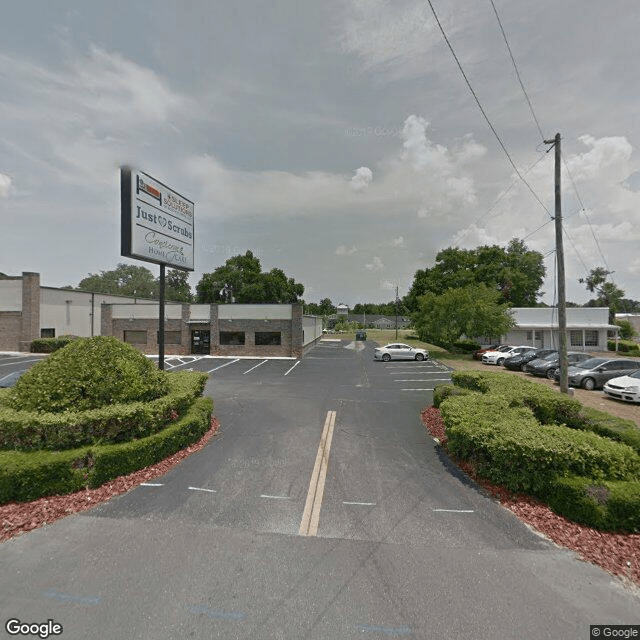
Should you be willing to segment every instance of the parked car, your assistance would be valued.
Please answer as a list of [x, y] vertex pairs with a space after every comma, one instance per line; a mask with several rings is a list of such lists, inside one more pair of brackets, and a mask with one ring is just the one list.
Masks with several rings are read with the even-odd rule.
[[355, 340], [358, 341], [366, 341], [367, 337], [367, 335], [366, 331], [362, 330], [358, 330], [355, 334]]
[[[555, 374], [559, 367], [560, 356], [558, 350], [540, 359], [533, 360], [524, 366], [524, 372], [537, 376], [546, 377], [550, 379], [555, 379]], [[567, 358], [569, 365], [577, 364], [593, 357], [590, 354], [582, 352], [567, 352]]]
[[640, 403], [640, 369], [627, 375], [611, 379], [603, 385], [603, 390], [606, 395], [620, 400], [631, 402], [636, 402]]
[[491, 345], [480, 349], [473, 352], [472, 355], [473, 359], [477, 360], [481, 360], [483, 354], [487, 352], [488, 351], [496, 350], [502, 345], [496, 344]]
[[495, 364], [499, 366], [502, 365], [506, 358], [523, 353], [531, 349], [531, 345], [522, 345], [520, 346], [511, 347], [505, 350], [499, 351], [497, 350], [493, 351], [489, 351], [482, 355], [482, 364]]
[[533, 360], [543, 358], [552, 353], [557, 353], [557, 351], [552, 349], [532, 349], [523, 353], [506, 358], [503, 364], [504, 367], [511, 370], [524, 370], [524, 366]]
[[26, 372], [26, 368], [25, 370], [21, 370], [10, 373], [1, 378], [0, 379], [0, 388], [6, 388], [13, 387], [22, 374]]
[[592, 390], [598, 388], [602, 388], [605, 383], [610, 380], [617, 377], [621, 377], [639, 370], [640, 368], [640, 360], [616, 358], [591, 358], [573, 366], [570, 366], [568, 370], [568, 381], [570, 386], [575, 387], [581, 387], [587, 390]]
[[382, 360], [386, 362], [393, 360], [416, 360], [421, 361], [429, 358], [429, 352], [425, 349], [413, 347], [402, 343], [393, 343], [385, 346], [376, 348], [374, 352], [374, 358], [377, 360]]

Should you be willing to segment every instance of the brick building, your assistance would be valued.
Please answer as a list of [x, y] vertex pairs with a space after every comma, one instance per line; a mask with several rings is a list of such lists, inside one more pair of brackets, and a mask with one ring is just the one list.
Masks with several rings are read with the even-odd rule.
[[[135, 346], [146, 354], [158, 353], [158, 302], [155, 301], [40, 286], [40, 274], [26, 272], [19, 276], [0, 279], [0, 351], [29, 351], [31, 341], [39, 337], [112, 335]], [[269, 305], [213, 304], [191, 304], [167, 303], [165, 307], [165, 353], [179, 355], [192, 354], [299, 357], [322, 336], [322, 318], [302, 315], [302, 304]]]

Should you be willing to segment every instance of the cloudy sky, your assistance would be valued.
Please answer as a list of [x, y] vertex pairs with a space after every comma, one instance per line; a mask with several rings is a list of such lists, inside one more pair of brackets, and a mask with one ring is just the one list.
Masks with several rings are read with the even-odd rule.
[[[304, 285], [307, 302], [329, 297], [335, 302], [391, 301], [396, 285], [404, 296], [417, 269], [431, 267], [440, 248], [505, 244], [516, 236], [545, 255], [548, 276], [543, 301], [554, 302], [553, 152], [548, 153], [514, 70], [491, 0], [432, 0], [433, 6], [480, 103], [513, 161], [534, 193], [520, 180], [477, 105], [437, 25], [428, 2], [413, 0], [288, 0], [225, 2], [220, 0], [46, 1], [25, 0], [4, 6], [0, 29], [0, 217], [2, 224], [1, 272], [38, 271], [45, 286], [75, 285], [88, 274], [113, 269], [117, 263], [146, 264], [120, 258], [119, 166], [128, 164], [145, 171], [195, 202], [195, 272], [190, 275], [191, 286], [230, 257], [251, 249], [267, 270], [277, 266]], [[544, 138], [562, 134], [567, 297], [580, 304], [591, 297], [578, 282], [593, 266], [606, 266], [629, 298], [640, 299], [640, 43], [640, 4], [635, 0], [493, 0]]]

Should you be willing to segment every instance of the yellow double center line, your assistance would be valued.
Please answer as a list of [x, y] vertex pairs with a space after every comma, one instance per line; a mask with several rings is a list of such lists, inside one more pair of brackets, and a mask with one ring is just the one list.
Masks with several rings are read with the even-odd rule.
[[315, 462], [304, 510], [302, 521], [300, 526], [299, 535], [308, 536], [315, 536], [317, 533], [320, 511], [322, 503], [332, 437], [335, 424], [336, 415], [336, 411], [328, 411]]

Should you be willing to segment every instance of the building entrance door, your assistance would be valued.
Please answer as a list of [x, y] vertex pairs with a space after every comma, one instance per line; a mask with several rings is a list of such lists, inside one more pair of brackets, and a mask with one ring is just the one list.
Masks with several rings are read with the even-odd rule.
[[195, 329], [191, 331], [191, 353], [193, 354], [210, 355], [210, 330], [197, 330]]

